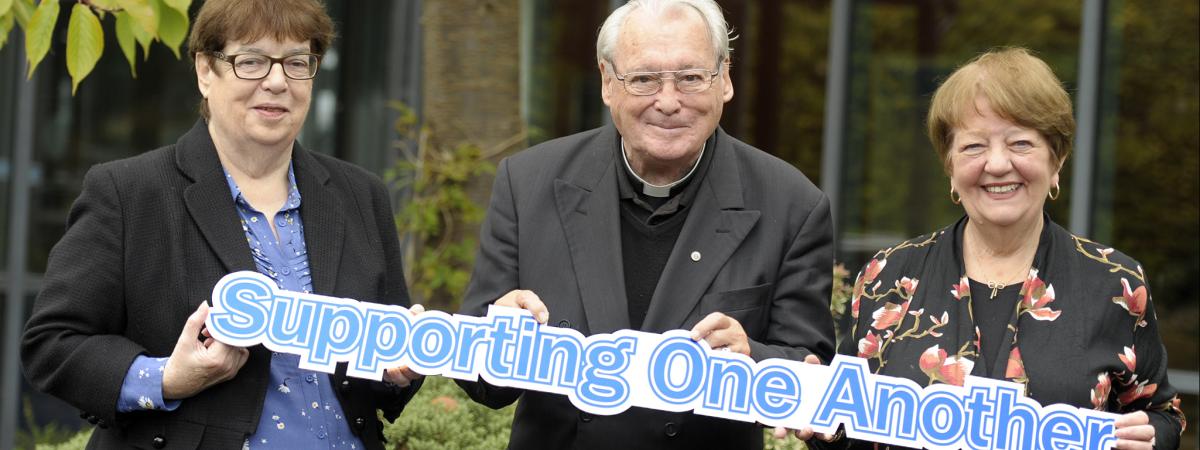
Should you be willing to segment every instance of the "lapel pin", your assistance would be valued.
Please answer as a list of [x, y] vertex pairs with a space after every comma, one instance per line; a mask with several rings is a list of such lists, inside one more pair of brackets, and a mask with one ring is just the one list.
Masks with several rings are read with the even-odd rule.
[[701, 260], [701, 253], [697, 251], [693, 251], [690, 255], [692, 261], [697, 262]]

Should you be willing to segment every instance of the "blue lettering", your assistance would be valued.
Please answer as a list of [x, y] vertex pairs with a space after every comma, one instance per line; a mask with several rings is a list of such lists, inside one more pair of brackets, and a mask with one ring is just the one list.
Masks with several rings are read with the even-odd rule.
[[449, 363], [453, 356], [455, 344], [455, 329], [443, 312], [430, 311], [419, 315], [412, 328], [411, 340], [409, 346], [409, 355], [414, 367], [418, 367], [427, 371], [431, 371]]
[[748, 414], [750, 410], [750, 386], [753, 375], [751, 366], [740, 360], [720, 358], [714, 355], [709, 361], [709, 367], [708, 384], [703, 404], [703, 408], [718, 411], [729, 411], [741, 414]]
[[329, 359], [331, 354], [342, 355], [351, 354], [361, 338], [362, 318], [359, 310], [351, 306], [327, 303], [319, 305], [316, 326], [309, 338], [312, 343], [312, 350], [308, 356], [308, 365], [325, 368], [332, 368], [335, 363]]
[[1047, 450], [1083, 450], [1083, 425], [1077, 417], [1062, 411], [1054, 411], [1043, 417], [1040, 427], [1040, 448]]
[[783, 419], [791, 415], [799, 405], [801, 389], [796, 374], [784, 367], [776, 366], [767, 366], [758, 372], [754, 386], [754, 407], [762, 416], [772, 419]]
[[609, 342], [603, 341], [593, 335], [594, 340], [585, 353], [586, 366], [583, 371], [581, 382], [574, 388], [575, 399], [586, 405], [601, 408], [614, 408], [625, 403], [629, 395], [629, 384], [620, 375], [629, 364], [629, 357], [636, 349], [636, 339], [629, 337], [621, 337]]
[[490, 341], [486, 336], [491, 329], [491, 323], [475, 323], [476, 318], [461, 316], [455, 316], [459, 320], [457, 353], [452, 366], [452, 371], [459, 374], [469, 374], [473, 376], [478, 375], [475, 365], [477, 349], [482, 346], [486, 349], [490, 346]]
[[512, 370], [511, 362], [514, 357], [509, 354], [513, 352], [512, 348], [515, 346], [514, 340], [515, 336], [509, 331], [511, 327], [512, 321], [512, 317], [497, 317], [494, 321], [493, 329], [491, 335], [492, 345], [487, 366], [488, 373], [492, 376], [499, 379], [507, 379], [511, 378]]
[[[705, 381], [706, 358], [699, 344], [691, 339], [679, 337], [663, 339], [651, 356], [649, 374], [652, 391], [661, 400], [672, 405], [681, 405], [690, 403], [700, 395]], [[681, 374], [675, 371], [682, 370]]]
[[965, 422], [962, 405], [960, 399], [949, 392], [943, 391], [936, 391], [927, 394], [921, 403], [920, 417], [921, 421], [921, 434], [931, 443], [941, 447], [949, 447], [961, 438]]
[[377, 369], [382, 374], [380, 363], [393, 363], [399, 361], [405, 352], [409, 337], [410, 325], [407, 315], [397, 311], [382, 309], [372, 309], [367, 312], [365, 337], [356, 366], [357, 370], [374, 373]]
[[288, 346], [304, 346], [308, 344], [308, 340], [312, 333], [311, 329], [315, 314], [315, 310], [318, 305], [312, 302], [286, 296], [281, 293], [271, 307], [270, 325], [267, 331], [268, 340], [277, 344]]
[[535, 381], [562, 387], [575, 387], [577, 382], [580, 356], [583, 345], [578, 339], [570, 334], [557, 335], [551, 333], [549, 327], [542, 327], [542, 333], [538, 336], [537, 365]]
[[532, 379], [533, 365], [534, 340], [538, 324], [531, 316], [526, 315], [518, 318], [518, 336], [515, 353], [514, 379], [528, 380]]
[[998, 392], [998, 397], [994, 437], [996, 449], [1026, 449], [1033, 448], [1035, 444], [1034, 437], [1038, 420], [1037, 412], [1031, 407], [1020, 402], [1022, 398], [1016, 390], [1008, 387], [999, 387]]
[[1116, 440], [1114, 426], [1114, 420], [1109, 418], [1087, 417], [1087, 433], [1088, 437], [1086, 443], [1086, 450], [1102, 450], [1110, 448]]
[[269, 285], [259, 278], [242, 276], [226, 284], [214, 298], [219, 304], [212, 305], [219, 311], [212, 311], [208, 320], [211, 328], [216, 332], [233, 339], [248, 340], [256, 338], [265, 332], [267, 321], [267, 308], [263, 303], [273, 300], [273, 286]]
[[916, 438], [918, 395], [916, 391], [907, 385], [878, 382], [876, 386], [875, 397], [876, 405], [874, 425], [874, 429], [885, 435], [899, 437], [912, 440]]
[[966, 409], [971, 420], [966, 437], [968, 445], [972, 448], [990, 448], [992, 441], [990, 433], [985, 433], [985, 426], [991, 419], [994, 401], [990, 395], [991, 390], [985, 387], [972, 387], [969, 398], [966, 403]]
[[812, 421], [816, 425], [826, 427], [833, 426], [835, 417], [844, 417], [850, 419], [849, 423], [838, 421], [847, 425], [847, 431], [865, 432], [871, 430], [868, 411], [872, 408], [865, 393], [866, 389], [864, 377], [865, 365], [863, 360], [835, 359], [833, 366], [834, 374], [830, 383], [831, 387], [827, 389]]

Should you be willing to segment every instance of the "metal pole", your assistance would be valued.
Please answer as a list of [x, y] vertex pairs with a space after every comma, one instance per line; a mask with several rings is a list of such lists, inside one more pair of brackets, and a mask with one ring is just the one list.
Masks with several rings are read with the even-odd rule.
[[845, 142], [849, 79], [849, 72], [853, 0], [834, 0], [831, 20], [823, 136], [821, 174], [821, 188], [830, 200], [831, 213], [834, 229], [838, 231], [842, 158]]
[[[37, 77], [24, 81], [21, 72], [24, 64], [11, 64], [9, 69], [18, 72], [17, 85], [13, 89], [16, 93], [15, 119], [11, 177], [7, 267], [8, 276], [5, 299], [5, 319], [3, 340], [3, 360], [0, 374], [0, 448], [15, 448], [16, 429], [19, 421], [20, 385], [19, 341], [24, 327], [26, 267], [30, 187], [28, 183], [28, 174], [32, 167], [34, 99]], [[9, 44], [16, 55], [14, 59], [24, 60], [23, 33], [13, 33], [19, 37]]]
[[1089, 236], [1092, 230], [1093, 190], [1099, 126], [1103, 40], [1105, 22], [1106, 0], [1085, 0], [1083, 4], [1081, 39], [1076, 102], [1076, 115], [1077, 125], [1071, 187], [1070, 228], [1073, 233], [1083, 236]]

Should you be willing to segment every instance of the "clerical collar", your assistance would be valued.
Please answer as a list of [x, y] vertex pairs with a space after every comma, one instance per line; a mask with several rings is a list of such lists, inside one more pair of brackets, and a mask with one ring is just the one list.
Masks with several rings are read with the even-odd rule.
[[665, 185], [655, 185], [648, 182], [641, 178], [633, 169], [630, 165], [625, 151], [623, 138], [622, 140], [620, 152], [628, 173], [632, 176], [635, 181], [641, 185], [641, 190], [642, 194], [653, 197], [662, 198], [670, 197], [672, 193], [672, 188], [682, 185], [686, 181], [695, 173], [703, 157], [708, 142], [703, 143], [701, 151], [692, 167], [686, 175], [675, 181]]

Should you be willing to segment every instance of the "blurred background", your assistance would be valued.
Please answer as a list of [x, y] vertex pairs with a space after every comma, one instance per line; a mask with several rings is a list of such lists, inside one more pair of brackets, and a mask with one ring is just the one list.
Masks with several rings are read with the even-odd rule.
[[[1200, 4], [1194, 0], [970, 1], [944, 0], [719, 0], [735, 33], [732, 76], [736, 94], [725, 110], [721, 126], [732, 135], [792, 163], [832, 197], [837, 229], [837, 259], [854, 273], [876, 250], [953, 222], [963, 211], [948, 200], [948, 183], [924, 133], [924, 118], [932, 91], [956, 66], [991, 46], [1027, 46], [1048, 62], [1073, 96], [1079, 125], [1076, 148], [1063, 173], [1061, 198], [1046, 205], [1053, 219], [1074, 232], [1118, 248], [1144, 263], [1170, 360], [1172, 384], [1185, 393], [1182, 406], [1193, 422], [1197, 419], [1200, 318]], [[324, 59], [301, 143], [366, 167], [393, 181], [398, 212], [419, 194], [398, 175], [422, 148], [475, 148], [483, 165], [534, 143], [603, 125], [609, 116], [600, 99], [594, 49], [596, 32], [616, 0], [402, 0], [377, 2], [326, 0], [340, 36]], [[191, 64], [154, 45], [133, 79], [114, 42], [110, 20], [104, 22], [110, 48], [74, 97], [64, 62], [66, 15], [62, 14], [48, 58], [28, 80], [20, 33], [14, 31], [0, 53], [0, 256], [3, 307], [0, 313], [0, 449], [72, 433], [86, 425], [69, 405], [31, 390], [21, 374], [17, 352], [20, 332], [37, 292], [49, 250], [63, 234], [66, 214], [89, 167], [172, 143], [197, 120], [198, 93]], [[432, 303], [451, 309], [464, 280], [460, 274], [417, 295], [443, 298]], [[472, 200], [486, 199], [490, 176], [485, 173], [462, 183]], [[1197, 448], [1195, 427], [1188, 430], [1182, 448]], [[470, 217], [455, 234], [471, 237]], [[405, 236], [416, 255], [420, 253], [420, 239]]]

